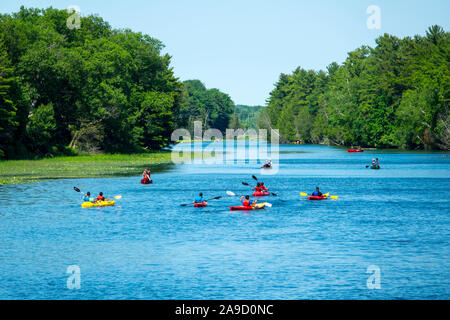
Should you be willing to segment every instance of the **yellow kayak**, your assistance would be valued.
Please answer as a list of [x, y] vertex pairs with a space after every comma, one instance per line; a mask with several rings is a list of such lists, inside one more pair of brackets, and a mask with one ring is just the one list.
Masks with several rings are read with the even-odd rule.
[[111, 201], [101, 201], [93, 203], [94, 202], [87, 201], [82, 203], [81, 206], [83, 208], [98, 207], [109, 206], [113, 206], [115, 205], [115, 201], [113, 200], [109, 200]]

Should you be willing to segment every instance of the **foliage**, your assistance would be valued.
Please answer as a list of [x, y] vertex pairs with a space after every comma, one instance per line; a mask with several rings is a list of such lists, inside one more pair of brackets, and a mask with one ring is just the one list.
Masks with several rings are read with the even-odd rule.
[[438, 26], [433, 26], [428, 29], [425, 37], [417, 36], [402, 39], [386, 34], [377, 39], [375, 48], [364, 46], [349, 53], [347, 58], [342, 65], [335, 63], [328, 65], [327, 72], [307, 70], [298, 67], [291, 75], [281, 74], [268, 100], [268, 108], [259, 114], [258, 126], [279, 128], [282, 138], [287, 141], [302, 140], [307, 143], [326, 143], [338, 145], [357, 145], [377, 147], [431, 148], [449, 149], [449, 115], [448, 104], [450, 97], [450, 35]]
[[262, 108], [265, 108], [262, 106], [254, 106], [240, 105], [236, 105], [236, 114], [240, 123], [241, 127], [244, 129], [255, 129], [258, 127], [257, 122], [259, 112], [261, 112]]
[[224, 132], [229, 126], [230, 120], [235, 110], [235, 106], [234, 103], [228, 95], [216, 89], [207, 89], [200, 80], [188, 80], [183, 82], [183, 98], [180, 110], [179, 123], [189, 129], [192, 134], [193, 130], [193, 121], [202, 121], [203, 129], [214, 128]]
[[53, 155], [64, 154], [68, 147], [83, 151], [108, 152], [139, 152], [149, 149], [158, 149], [168, 145], [171, 130], [175, 128], [181, 102], [181, 84], [174, 75], [170, 65], [170, 55], [160, 53], [164, 44], [149, 36], [127, 30], [116, 30], [98, 16], [81, 17], [81, 29], [70, 29], [65, 25], [70, 13], [52, 8], [42, 9], [27, 9], [22, 6], [19, 12], [9, 15], [0, 15], [0, 145], [1, 155], [7, 158], [24, 157], [30, 155]]
[[79, 155], [78, 156], [46, 158], [37, 160], [4, 160], [0, 161], [0, 184], [10, 184], [34, 182], [41, 179], [74, 178], [91, 177], [120, 176], [135, 176], [141, 174], [144, 167], [151, 167], [153, 173], [171, 166], [171, 152], [163, 151], [156, 152], [141, 154], [101, 154], [85, 156]]

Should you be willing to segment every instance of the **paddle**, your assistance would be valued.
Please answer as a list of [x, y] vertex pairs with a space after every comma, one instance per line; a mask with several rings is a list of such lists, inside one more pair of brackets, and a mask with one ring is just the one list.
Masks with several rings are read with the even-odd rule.
[[[120, 199], [123, 197], [121, 195], [117, 195], [117, 196], [112, 197], [115, 199]], [[75, 187], [73, 187], [76, 192], [81, 192], [81, 190], [79, 188]]]
[[[279, 196], [277, 194], [269, 191], [267, 191], [271, 193], [271, 195], [275, 196]], [[252, 178], [257, 181], [258, 181], [257, 177], [253, 175], [252, 174]], [[249, 184], [243, 182], [241, 183], [248, 186]]]
[[[218, 196], [210, 199], [204, 200], [207, 201], [214, 200], [222, 198], [221, 196]], [[192, 205], [195, 203], [190, 203], [186, 204], [181, 204], [181, 206], [185, 206]]]
[[[334, 199], [338, 199], [338, 196], [333, 195], [329, 196], [329, 193], [324, 194], [322, 195], [325, 196], [328, 198], [328, 197]], [[309, 194], [302, 192], [300, 192], [300, 195], [303, 196], [310, 196]]]
[[[230, 191], [226, 191], [227, 195], [232, 196], [237, 196], [236, 194]], [[270, 207], [272, 207], [272, 204], [267, 202], [263, 202], [265, 206]]]

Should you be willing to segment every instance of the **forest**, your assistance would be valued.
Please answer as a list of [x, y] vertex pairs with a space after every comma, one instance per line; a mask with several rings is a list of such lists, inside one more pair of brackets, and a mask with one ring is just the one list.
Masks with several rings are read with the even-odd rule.
[[376, 39], [375, 48], [363, 46], [349, 53], [342, 65], [335, 62], [329, 64], [326, 71], [306, 70], [300, 67], [290, 74], [281, 74], [268, 99], [268, 106], [258, 116], [258, 126], [264, 128], [276, 128], [280, 129], [281, 141], [288, 142], [300, 140], [304, 143], [338, 145], [360, 145], [364, 147], [450, 150], [450, 118], [448, 105], [450, 97], [450, 34], [437, 25], [428, 28], [424, 36], [405, 37], [401, 39], [388, 33]]
[[300, 67], [290, 74], [281, 74], [267, 100], [267, 106], [236, 106], [229, 95], [214, 88], [208, 88], [199, 80], [180, 81], [175, 75], [171, 63], [171, 56], [163, 52], [164, 44], [151, 36], [125, 29], [114, 29], [98, 15], [81, 16], [81, 29], [69, 29], [66, 24], [69, 14], [66, 10], [21, 8], [17, 13], [0, 14], [0, 159], [29, 159], [67, 155], [106, 153], [138, 153], [159, 150], [171, 144], [170, 137], [173, 130], [182, 127], [193, 131], [193, 121], [200, 120], [204, 129], [215, 128], [224, 131], [228, 128], [274, 128], [280, 130], [282, 143], [300, 140], [304, 143], [338, 145], [360, 145], [364, 147], [450, 150], [450, 118], [448, 109], [450, 77], [450, 34], [438, 26], [431, 26], [423, 36], [401, 38], [386, 34], [378, 38], [374, 48], [363, 46], [349, 53], [347, 59], [341, 64], [333, 62], [323, 71], [306, 70]]
[[230, 127], [234, 129], [240, 128], [247, 129], [257, 129], [258, 127], [257, 119], [259, 114], [264, 107], [265, 106], [257, 106], [239, 105], [235, 105], [235, 115], [233, 115], [232, 122], [234, 119], [235, 123], [230, 123]]
[[162, 53], [164, 46], [162, 42], [149, 36], [126, 29], [120, 30], [114, 29], [98, 15], [82, 16], [79, 29], [69, 29], [66, 24], [69, 14], [66, 10], [22, 8], [17, 13], [0, 15], [0, 158], [8, 159], [46, 157], [64, 155], [101, 153], [135, 153], [157, 150], [169, 145], [171, 133], [174, 129], [183, 126], [188, 127], [192, 120], [201, 120], [206, 126], [225, 130], [234, 112], [234, 103], [228, 95], [216, 89], [207, 90], [199, 80], [182, 82], [176, 77], [170, 64], [171, 56]]

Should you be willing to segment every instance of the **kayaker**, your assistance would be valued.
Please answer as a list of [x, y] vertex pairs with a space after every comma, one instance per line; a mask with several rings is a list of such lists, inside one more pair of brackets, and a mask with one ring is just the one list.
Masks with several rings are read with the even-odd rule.
[[90, 196], [91, 195], [90, 192], [87, 192], [83, 197], [83, 201], [88, 202], [90, 202], [91, 201]]
[[316, 189], [312, 194], [312, 196], [322, 196], [323, 194], [319, 191], [319, 187], [316, 187]]
[[262, 191], [263, 192], [268, 190], [264, 184], [264, 182], [261, 182], [260, 187], [260, 191]]
[[102, 191], [101, 193], [100, 191], [99, 196], [97, 196], [97, 201], [107, 201], [108, 199], [104, 197]]
[[376, 161], [374, 157], [372, 160], [372, 161], [371, 165], [374, 166], [376, 166]]
[[354, 148], [353, 145], [352, 145], [350, 150], [352, 150], [353, 152]]
[[244, 196], [246, 197], [242, 196], [240, 199], [241, 202], [243, 206], [251, 206], [255, 204], [256, 204], [256, 200], [251, 201], [249, 195]]
[[256, 192], [260, 192], [261, 190], [261, 185], [259, 181], [256, 186], [255, 185], [254, 189]]
[[144, 180], [150, 181], [151, 180], [150, 178], [151, 172], [149, 168], [147, 167], [143, 172], [142, 177], [143, 175]]
[[272, 167], [272, 163], [271, 159], [270, 159], [266, 160], [266, 161], [263, 167], [267, 168], [271, 168]]
[[362, 150], [361, 147], [362, 146], [358, 146], [358, 151], [361, 151]]
[[376, 160], [376, 165], [379, 166], [379, 161], [377, 157]]
[[203, 193], [199, 193], [199, 194], [200, 195], [195, 198], [193, 203], [206, 203], [206, 199], [203, 198]]

